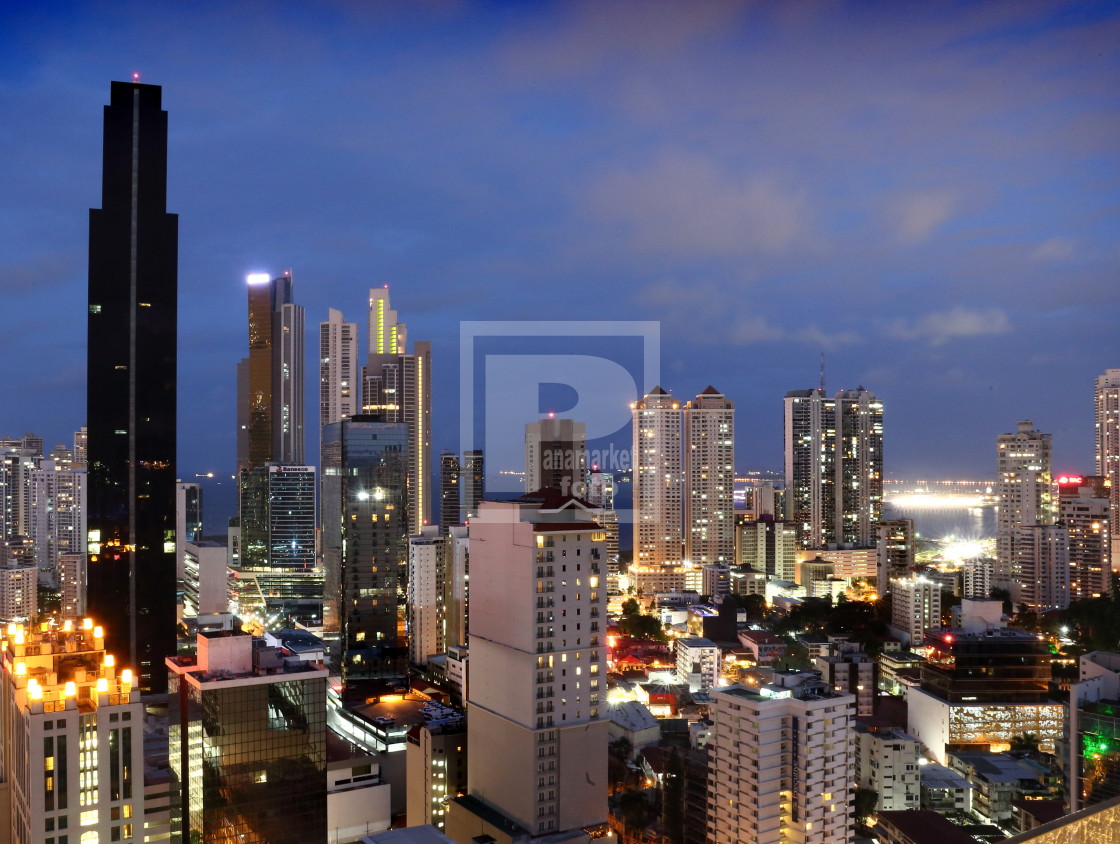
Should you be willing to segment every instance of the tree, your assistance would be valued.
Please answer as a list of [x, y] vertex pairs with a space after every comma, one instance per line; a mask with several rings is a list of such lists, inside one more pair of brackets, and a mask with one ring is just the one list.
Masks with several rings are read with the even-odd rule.
[[623, 602], [621, 610], [623, 616], [631, 616], [641, 614], [640, 606], [637, 600], [632, 598]]
[[877, 792], [871, 789], [857, 788], [854, 797], [854, 812], [857, 823], [863, 823], [874, 811], [877, 804], [878, 796]]
[[1013, 751], [1030, 751], [1037, 752], [1039, 749], [1039, 744], [1040, 740], [1037, 734], [1029, 732], [1025, 732], [1014, 736], [1010, 739], [1010, 749]]
[[620, 633], [631, 638], [648, 639], [663, 642], [667, 639], [659, 619], [649, 615], [624, 615], [619, 622]]

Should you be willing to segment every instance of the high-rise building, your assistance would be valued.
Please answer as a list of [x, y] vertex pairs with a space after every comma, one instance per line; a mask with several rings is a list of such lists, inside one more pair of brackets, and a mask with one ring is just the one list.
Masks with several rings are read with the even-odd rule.
[[878, 559], [877, 578], [877, 587], [880, 595], [890, 591], [891, 580], [907, 578], [915, 566], [914, 547], [914, 524], [912, 519], [894, 519], [880, 521], [876, 526]]
[[324, 591], [324, 621], [339, 632], [339, 661], [344, 681], [396, 674], [407, 668], [404, 629], [404, 608], [397, 598], [407, 576], [409, 520], [409, 426], [403, 422], [386, 422], [375, 416], [359, 415], [323, 427], [322, 538], [326, 583]]
[[141, 689], [157, 692], [167, 688], [163, 658], [175, 652], [175, 508], [177, 316], [177, 216], [166, 212], [167, 113], [161, 109], [161, 87], [133, 82], [113, 82], [110, 105], [105, 108], [102, 208], [90, 210], [87, 360], [89, 610], [95, 617], [113, 619], [107, 646], [136, 666]]
[[1086, 600], [1111, 594], [1112, 548], [1109, 518], [1110, 503], [1107, 479], [1101, 476], [1075, 477], [1062, 476], [1057, 479], [1059, 523], [1067, 529], [1069, 534], [1070, 600]]
[[679, 403], [658, 385], [640, 401], [632, 406], [633, 428], [633, 458], [634, 562], [642, 566], [681, 561], [683, 552], [682, 522], [683, 516], [683, 474], [681, 445], [682, 429], [682, 415]]
[[439, 524], [446, 535], [447, 528], [460, 524], [460, 480], [462, 473], [458, 456], [454, 452], [442, 451], [440, 459], [440, 517]]
[[883, 404], [874, 394], [860, 387], [856, 390], [841, 391], [829, 399], [821, 389], [789, 391], [785, 399], [785, 481], [789, 518], [798, 523], [803, 548], [818, 548], [837, 543], [867, 547], [876, 543], [876, 526], [882, 516], [883, 442]]
[[1096, 475], [1107, 477], [1110, 491], [1110, 536], [1112, 544], [1112, 559], [1120, 561], [1120, 369], [1108, 369], [1096, 379], [1095, 400]]
[[606, 579], [604, 537], [590, 510], [580, 501], [554, 490], [545, 490], [508, 502], [484, 502], [471, 525], [471, 602], [470, 655], [472, 676], [468, 704], [468, 796], [451, 803], [446, 832], [457, 841], [468, 841], [500, 823], [514, 823], [531, 836], [590, 830], [594, 838], [606, 831], [607, 721], [601, 717], [606, 691]]
[[59, 559], [62, 554], [85, 553], [86, 540], [86, 509], [87, 479], [85, 469], [63, 468], [56, 459], [44, 460], [39, 468], [29, 472], [30, 515], [29, 536], [33, 543], [36, 562], [42, 580], [56, 589], [60, 583]]
[[941, 585], [927, 578], [913, 574], [910, 578], [892, 581], [892, 626], [903, 635], [909, 645], [920, 646], [924, 640], [926, 629], [941, 629]]
[[1034, 430], [1032, 421], [1019, 421], [1016, 433], [1003, 434], [997, 437], [998, 500], [997, 505], [997, 564], [993, 584], [1002, 588], [1012, 588], [1015, 584], [1014, 571], [1016, 555], [1015, 542], [1020, 526], [1046, 525], [1054, 523], [1051, 484], [1051, 435]]
[[854, 696], [832, 694], [814, 673], [776, 673], [773, 682], [757, 689], [740, 685], [711, 690], [713, 724], [709, 741], [708, 840], [717, 844], [749, 841], [764, 844], [795, 841], [805, 844], [828, 844], [849, 840], [852, 820], [850, 790], [855, 774], [855, 752], [853, 746]]
[[685, 559], [697, 565], [712, 563], [729, 564], [734, 561], [735, 531], [733, 489], [734, 479], [734, 404], [714, 387], [710, 386], [683, 407], [683, 476], [685, 491], [683, 495]]
[[465, 794], [467, 787], [467, 735], [465, 721], [461, 717], [440, 722], [430, 722], [414, 726], [407, 735], [406, 754], [407, 786], [406, 790], [407, 810], [406, 814], [409, 827], [429, 824], [440, 830], [444, 829], [448, 803], [451, 798]]
[[860, 788], [873, 791], [879, 796], [875, 807], [881, 811], [902, 811], [918, 809], [920, 804], [920, 744], [913, 738], [898, 728], [879, 728], [857, 723], [855, 727], [856, 751], [856, 782]]
[[320, 427], [351, 417], [359, 411], [359, 376], [358, 331], [356, 323], [345, 322], [342, 312], [332, 308], [328, 312], [328, 320], [320, 323]]
[[73, 440], [73, 468], [85, 468], [87, 464], [88, 438], [88, 432], [86, 426], [82, 426], [74, 435]]
[[88, 578], [87, 557], [85, 553], [61, 554], [59, 558], [60, 582], [60, 612], [62, 616], [76, 617], [85, 615], [87, 599], [87, 584]]
[[198, 542], [202, 536], [202, 489], [199, 483], [179, 481], [176, 486], [176, 557], [177, 577], [181, 580], [183, 576], [183, 554], [186, 542]]
[[418, 535], [410, 536], [408, 540], [408, 584], [409, 652], [411, 662], [415, 665], [425, 666], [429, 656], [445, 653], [448, 644], [446, 636], [446, 614], [450, 601], [449, 588], [451, 584], [452, 538], [441, 532], [440, 526], [425, 526]]
[[584, 422], [549, 417], [525, 425], [525, 490], [529, 492], [544, 488], [558, 489], [569, 495], [583, 498], [586, 494], [586, 432]]
[[134, 673], [117, 665], [113, 654], [107, 653], [103, 628], [89, 618], [64, 618], [46, 628], [10, 625], [0, 657], [4, 670], [0, 675], [0, 699], [5, 725], [0, 742], [0, 770], [10, 804], [0, 816], [0, 828], [5, 840], [41, 844], [51, 841], [141, 841], [144, 836], [145, 813], [144, 760], [144, 711]]
[[588, 475], [586, 500], [597, 508], [595, 518], [605, 531], [608, 560], [608, 567], [613, 575], [619, 573], [620, 545], [620, 526], [619, 513], [614, 509], [615, 487], [613, 474], [599, 471], [593, 466]]
[[431, 523], [431, 469], [430, 460], [431, 438], [431, 343], [415, 342], [411, 353], [406, 353], [407, 334], [405, 324], [397, 321], [397, 312], [389, 308], [388, 287], [371, 289], [370, 294], [370, 353], [362, 372], [362, 414], [375, 415], [387, 422], [407, 424], [409, 435], [409, 533], [419, 533], [421, 527]]
[[752, 568], [774, 579], [791, 582], [796, 581], [798, 556], [798, 532], [796, 523], [776, 521], [772, 515], [764, 515], [757, 521], [740, 521], [736, 526], [736, 538], [737, 544], [736, 559], [737, 565]]
[[18, 563], [13, 560], [0, 560], [0, 623], [29, 623], [36, 617], [38, 607], [37, 600], [38, 570], [37, 566]]
[[248, 573], [255, 582], [255, 593], [260, 599], [259, 606], [239, 606], [241, 613], [255, 611], [263, 619], [266, 614], [276, 613], [297, 618], [306, 624], [318, 624], [322, 616], [323, 576], [316, 559], [316, 504], [317, 482], [315, 466], [268, 465], [243, 469], [240, 473], [240, 558], [237, 570], [240, 575]]
[[182, 841], [247, 841], [292, 844], [328, 840], [326, 755], [327, 671], [321, 662], [285, 658], [282, 651], [242, 631], [227, 629], [197, 634], [197, 656], [168, 658], [170, 723], [169, 746], [171, 767], [180, 792], [173, 828]]
[[1068, 529], [1059, 525], [1025, 525], [1018, 528], [1014, 537], [1013, 578], [1016, 588], [1012, 594], [1021, 605], [1036, 613], [1068, 609], [1070, 600], [1070, 537]]
[[[447, 586], [447, 605], [444, 612], [445, 632], [445, 639], [449, 652], [458, 646], [466, 651], [469, 609], [469, 585], [470, 553], [469, 528], [465, 526], [453, 526], [449, 528], [450, 552], [450, 569]], [[449, 660], [448, 667], [453, 664]]]
[[248, 305], [249, 355], [238, 368], [239, 439], [238, 468], [260, 467], [268, 463], [303, 464], [304, 457], [304, 309], [292, 301], [293, 283], [290, 270], [273, 279], [266, 273], [254, 273], [247, 276]]
[[464, 520], [468, 520], [476, 516], [484, 496], [485, 486], [485, 469], [483, 451], [478, 449], [466, 450], [463, 455], [463, 477], [462, 500]]

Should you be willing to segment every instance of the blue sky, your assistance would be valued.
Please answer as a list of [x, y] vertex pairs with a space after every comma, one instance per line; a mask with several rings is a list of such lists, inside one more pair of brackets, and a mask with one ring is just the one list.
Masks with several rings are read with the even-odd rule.
[[781, 396], [817, 384], [820, 352], [826, 354], [829, 391], [863, 385], [885, 399], [888, 476], [992, 476], [995, 436], [1026, 417], [1054, 435], [1056, 470], [1092, 471], [1092, 379], [1120, 362], [1119, 299], [1120, 11], [1116, 3], [738, 3], [601, 2], [7, 3], [0, 14], [0, 352], [7, 363], [0, 434], [35, 430], [52, 442], [66, 440], [83, 418], [87, 209], [100, 204], [101, 113], [112, 81], [140, 71], [143, 81], [162, 85], [170, 122], [169, 210], [180, 214], [180, 475], [232, 468], [234, 451], [234, 366], [246, 346], [244, 274], [292, 268], [297, 300], [307, 308], [310, 355], [329, 306], [362, 323], [368, 288], [388, 283], [411, 338], [434, 341], [435, 449], [458, 446], [458, 321], [488, 319], [636, 319], [661, 321], [663, 384], [685, 399], [712, 383], [736, 401], [739, 468], [781, 468]]

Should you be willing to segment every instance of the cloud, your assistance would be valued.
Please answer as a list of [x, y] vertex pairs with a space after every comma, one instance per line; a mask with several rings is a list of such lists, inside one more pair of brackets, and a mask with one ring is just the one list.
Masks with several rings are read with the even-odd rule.
[[1031, 253], [1031, 258], [1036, 261], [1059, 261], [1074, 256], [1076, 243], [1072, 238], [1058, 237], [1053, 237], [1039, 244]]
[[999, 309], [969, 309], [962, 306], [957, 306], [947, 311], [929, 313], [916, 321], [896, 320], [888, 327], [887, 334], [898, 339], [909, 340], [925, 340], [935, 346], [960, 338], [1005, 334], [1013, 330], [1007, 314]]
[[786, 253], [810, 225], [806, 189], [772, 173], [734, 173], [712, 159], [690, 151], [674, 150], [664, 151], [642, 169], [619, 168], [601, 175], [589, 186], [586, 199], [593, 215], [615, 223], [629, 233], [632, 248], [664, 255], [711, 257], [755, 253]]
[[891, 213], [899, 240], [906, 245], [914, 245], [929, 238], [940, 226], [952, 217], [958, 205], [958, 197], [954, 192], [942, 189], [915, 192], [896, 199], [892, 204]]

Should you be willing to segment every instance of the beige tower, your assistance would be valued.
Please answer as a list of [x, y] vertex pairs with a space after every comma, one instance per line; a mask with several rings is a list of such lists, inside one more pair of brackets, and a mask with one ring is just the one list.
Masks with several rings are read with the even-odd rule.
[[484, 502], [470, 525], [471, 565], [470, 683], [468, 702], [469, 795], [451, 804], [446, 833], [464, 844], [485, 833], [500, 841], [509, 840], [509, 821], [533, 836], [571, 833], [573, 841], [604, 831], [607, 814], [607, 722], [601, 718], [606, 698], [606, 554], [604, 534], [589, 508], [576, 499], [550, 491], [509, 502]]
[[697, 565], [716, 563], [730, 564], [734, 561], [735, 537], [733, 487], [734, 479], [734, 403], [710, 385], [694, 400], [685, 405], [683, 413], [684, 525], [685, 559]]
[[682, 455], [681, 451], [682, 415], [679, 402], [658, 386], [632, 407], [633, 421], [633, 456], [634, 562], [640, 566], [680, 561], [683, 552], [682, 541]]
[[1015, 545], [1019, 527], [1052, 524], [1054, 520], [1051, 484], [1051, 436], [1035, 430], [1031, 421], [1019, 421], [1016, 433], [1001, 434], [997, 439], [998, 480], [997, 533], [997, 562], [993, 585], [1005, 588], [1013, 587], [1016, 555]]

